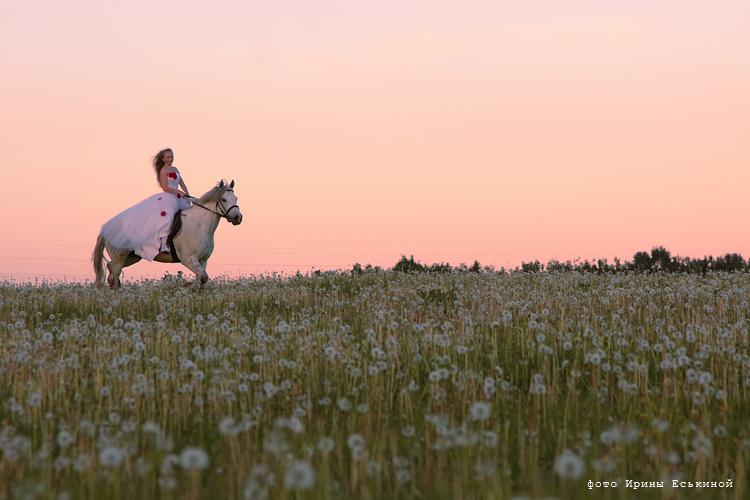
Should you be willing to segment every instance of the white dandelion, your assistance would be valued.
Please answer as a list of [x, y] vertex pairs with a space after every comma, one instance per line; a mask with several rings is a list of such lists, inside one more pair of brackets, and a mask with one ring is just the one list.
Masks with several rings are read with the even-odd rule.
[[318, 441], [317, 446], [319, 450], [325, 453], [329, 453], [335, 448], [335, 443], [333, 439], [329, 437], [323, 437]]
[[484, 445], [490, 448], [494, 448], [498, 445], [499, 437], [497, 433], [490, 431], [484, 431]]
[[368, 476], [373, 477], [378, 475], [381, 473], [382, 469], [381, 465], [377, 462], [373, 461], [369, 461], [366, 467], [366, 471], [368, 475]]
[[396, 476], [397, 481], [402, 484], [408, 483], [411, 479], [411, 475], [409, 471], [404, 469], [397, 471]]
[[554, 466], [555, 472], [563, 479], [568, 479], [575, 480], [581, 477], [585, 469], [584, 461], [577, 455], [569, 450], [565, 450], [562, 454], [557, 457]]
[[91, 456], [85, 454], [77, 456], [73, 464], [74, 469], [79, 472], [83, 472], [89, 469], [91, 462]]
[[669, 422], [660, 420], [659, 419], [655, 419], [651, 422], [653, 427], [657, 432], [661, 433], [665, 431], [669, 428]]
[[307, 490], [313, 487], [315, 482], [315, 472], [312, 466], [308, 462], [302, 461], [295, 461], [287, 471], [284, 477], [284, 484], [287, 488], [301, 490]]
[[268, 487], [262, 486], [253, 480], [249, 480], [244, 491], [244, 496], [245, 500], [268, 500]]
[[364, 438], [359, 434], [354, 434], [350, 435], [347, 441], [347, 445], [351, 448], [360, 448], [364, 446], [365, 442]]
[[57, 442], [61, 448], [66, 448], [72, 444], [73, 439], [70, 433], [64, 430], [58, 434]]
[[125, 453], [122, 449], [115, 447], [110, 446], [102, 450], [99, 455], [99, 462], [102, 466], [107, 467], [119, 467], [122, 463], [125, 457]]
[[484, 402], [475, 402], [471, 408], [471, 415], [473, 421], [479, 420], [483, 421], [489, 418], [491, 409], [490, 405]]
[[183, 469], [193, 470], [194, 469], [205, 469], [208, 465], [209, 462], [208, 457], [202, 449], [194, 447], [184, 449], [180, 457], [180, 464]]
[[227, 436], [232, 436], [236, 435], [238, 431], [236, 427], [236, 422], [234, 418], [230, 416], [222, 418], [219, 424], [219, 431], [222, 435]]
[[177, 483], [174, 477], [168, 476], [161, 476], [158, 481], [158, 485], [166, 490], [171, 491], [177, 488]]
[[365, 403], [363, 403], [357, 406], [357, 410], [358, 412], [363, 414], [369, 412], [369, 406]]

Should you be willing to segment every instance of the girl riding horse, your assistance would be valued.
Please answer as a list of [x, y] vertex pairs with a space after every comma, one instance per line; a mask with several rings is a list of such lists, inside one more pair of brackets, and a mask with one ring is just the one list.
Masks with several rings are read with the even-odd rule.
[[[187, 188], [178, 171], [173, 165], [173, 152], [166, 148], [154, 157], [152, 164], [163, 192], [158, 193], [117, 215], [103, 225], [92, 256], [97, 284], [104, 281], [104, 250], [111, 256], [107, 262], [108, 282], [114, 290], [120, 286], [119, 276], [123, 268], [135, 264], [143, 258], [166, 263], [180, 262], [196, 274], [196, 279], [189, 287], [201, 287], [209, 280], [205, 267], [214, 247], [214, 233], [221, 219], [225, 219], [234, 225], [240, 225], [242, 218], [234, 191], [234, 181], [228, 183], [222, 180], [218, 185], [198, 199], [191, 198], [193, 205], [184, 198], [189, 197]], [[182, 228], [170, 243], [171, 249], [167, 243], [173, 219], [178, 210], [183, 210], [181, 218]]]

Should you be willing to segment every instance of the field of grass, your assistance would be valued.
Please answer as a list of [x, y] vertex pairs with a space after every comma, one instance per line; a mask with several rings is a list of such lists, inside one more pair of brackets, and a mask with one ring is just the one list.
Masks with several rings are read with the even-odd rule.
[[[187, 292], [181, 277], [127, 284], [118, 292], [79, 285], [0, 283], [0, 498], [189, 498], [271, 499], [356, 498], [494, 499], [523, 498], [748, 498], [747, 472], [750, 461], [750, 358], [748, 348], [750, 274], [666, 275], [662, 274], [484, 273], [411, 274], [369, 270], [360, 273], [330, 272], [305, 276], [212, 280], [202, 292]], [[688, 487], [702, 481], [717, 482], [717, 488]], [[626, 487], [627, 481], [648, 482], [643, 488]], [[616, 481], [617, 487], [595, 487], [603, 481]], [[671, 488], [675, 478], [687, 487]]]

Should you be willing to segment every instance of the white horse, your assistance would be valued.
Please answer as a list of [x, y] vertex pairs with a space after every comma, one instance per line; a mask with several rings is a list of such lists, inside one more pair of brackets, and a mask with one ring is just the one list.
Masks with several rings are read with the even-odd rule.
[[[187, 268], [195, 273], [195, 280], [186, 286], [194, 289], [203, 286], [209, 279], [206, 269], [206, 264], [214, 249], [214, 234], [221, 219], [225, 218], [235, 226], [242, 222], [242, 215], [237, 204], [237, 198], [233, 193], [234, 181], [228, 184], [222, 180], [216, 187], [193, 202], [192, 206], [182, 211], [182, 229], [173, 239], [172, 246], [179, 260], [175, 261], [171, 253], [160, 252], [153, 260], [160, 262], [169, 263], [182, 262]], [[122, 269], [138, 262], [142, 259], [129, 248], [113, 248], [100, 231], [92, 258], [96, 277], [95, 281], [96, 285], [103, 284], [104, 274], [103, 264], [105, 247], [111, 260], [106, 263], [109, 273], [107, 281], [112, 289], [118, 289], [120, 285], [119, 277]]]

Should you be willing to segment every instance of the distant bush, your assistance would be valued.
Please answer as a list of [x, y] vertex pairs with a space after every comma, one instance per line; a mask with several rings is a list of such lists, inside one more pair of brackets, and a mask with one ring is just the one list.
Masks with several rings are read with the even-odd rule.
[[415, 261], [413, 255], [408, 260], [403, 254], [401, 258], [393, 268], [394, 271], [399, 271], [407, 273], [423, 272], [427, 269], [420, 263]]
[[535, 273], [540, 272], [544, 270], [544, 265], [540, 264], [538, 260], [532, 262], [522, 262], [521, 271], [529, 273]]
[[450, 273], [456, 271], [460, 272], [464, 271], [481, 273], [483, 271], [479, 263], [475, 260], [474, 265], [470, 268], [463, 264], [458, 267], [453, 267], [448, 263], [435, 263], [430, 266], [424, 265], [417, 261], [415, 261], [413, 255], [408, 260], [403, 254], [401, 258], [391, 270], [409, 273], [420, 273], [424, 272], [431, 273]]
[[368, 264], [363, 269], [361, 265], [362, 264], [356, 263], [353, 267], [352, 271], [350, 272], [353, 274], [361, 274], [365, 272], [369, 272], [372, 271], [379, 272], [383, 270], [378, 266], [373, 267], [372, 265]]

